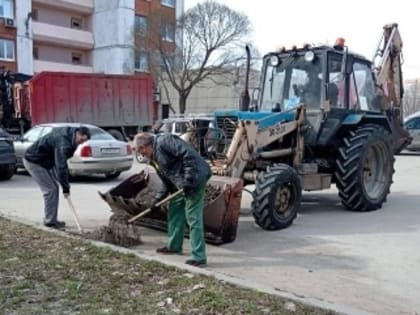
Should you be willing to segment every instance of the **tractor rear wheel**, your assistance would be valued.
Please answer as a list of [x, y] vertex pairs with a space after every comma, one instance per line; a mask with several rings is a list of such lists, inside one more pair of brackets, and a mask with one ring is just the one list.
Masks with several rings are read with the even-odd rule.
[[350, 133], [344, 139], [343, 144], [339, 149], [338, 157], [336, 161], [337, 167], [335, 174], [336, 183], [342, 203], [347, 209], [358, 211], [367, 211], [379, 209], [385, 201], [389, 193], [394, 171], [394, 159], [390, 137], [390, 134], [382, 127], [375, 125], [365, 125]]
[[266, 169], [268, 170], [259, 174], [255, 184], [255, 189], [253, 193], [252, 212], [256, 223], [262, 228], [266, 230], [277, 230], [286, 228], [292, 224], [297, 215], [298, 210], [300, 207], [302, 190], [299, 177], [294, 169], [288, 165], [284, 164], [280, 164]]

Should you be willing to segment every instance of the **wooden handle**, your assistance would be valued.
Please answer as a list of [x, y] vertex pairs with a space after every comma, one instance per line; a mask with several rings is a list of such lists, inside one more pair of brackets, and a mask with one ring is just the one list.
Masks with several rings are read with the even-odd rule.
[[80, 221], [71, 199], [69, 195], [67, 198], [66, 198], [70, 209], [72, 213], [77, 226], [80, 233], [84, 232], [81, 226]]
[[[169, 195], [165, 198], [158, 202], [155, 206], [160, 206], [164, 204], [180, 194], [184, 192], [183, 191], [182, 188], [174, 193]], [[144, 216], [152, 211], [151, 208], [149, 208], [144, 211], [128, 220], [128, 223], [131, 223], [140, 218]]]

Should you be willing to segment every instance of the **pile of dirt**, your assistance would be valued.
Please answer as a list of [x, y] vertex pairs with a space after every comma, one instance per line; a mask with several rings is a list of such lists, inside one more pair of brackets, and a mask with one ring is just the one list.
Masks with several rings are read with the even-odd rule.
[[104, 242], [124, 247], [130, 247], [137, 246], [143, 244], [141, 237], [141, 231], [140, 227], [134, 224], [128, 224], [128, 219], [132, 217], [123, 212], [119, 213], [115, 213], [110, 217], [108, 226], [103, 226], [93, 231], [84, 233], [83, 237], [90, 239]]

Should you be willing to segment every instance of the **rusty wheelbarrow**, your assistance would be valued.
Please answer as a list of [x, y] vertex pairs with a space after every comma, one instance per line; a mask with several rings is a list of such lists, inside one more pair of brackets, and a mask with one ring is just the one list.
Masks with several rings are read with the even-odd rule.
[[[217, 176], [213, 175], [208, 183], [213, 198], [206, 198], [206, 203], [204, 209], [204, 220], [205, 236], [206, 242], [217, 245], [232, 242], [236, 239], [241, 202], [243, 183], [241, 179]], [[114, 212], [122, 210], [132, 217], [139, 214], [147, 208], [140, 202], [137, 197], [144, 189], [150, 189], [148, 176], [141, 173], [133, 176], [126, 179], [105, 193], [99, 193], [101, 197], [111, 208]], [[167, 229], [167, 215], [164, 209], [141, 216], [134, 224], [166, 231]], [[188, 236], [188, 229], [185, 229], [186, 236]]]

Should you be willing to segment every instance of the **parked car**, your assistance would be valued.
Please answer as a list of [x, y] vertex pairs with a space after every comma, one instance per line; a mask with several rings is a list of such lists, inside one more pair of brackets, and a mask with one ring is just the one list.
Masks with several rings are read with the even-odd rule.
[[163, 133], [169, 133], [174, 134], [180, 136], [184, 135], [187, 131], [192, 130], [199, 130], [203, 133], [205, 133], [214, 119], [215, 118], [209, 115], [197, 114], [192, 114], [188, 115], [183, 115], [172, 117], [167, 118], [162, 120], [160, 127], [159, 126], [158, 132]]
[[17, 164], [16, 163], [16, 157], [13, 143], [13, 139], [11, 135], [7, 133], [4, 129], [0, 128], [0, 180], [7, 180], [11, 179], [16, 169]]
[[163, 133], [171, 133], [180, 136], [184, 140], [190, 143], [201, 155], [205, 156], [207, 153], [207, 149], [210, 145], [209, 140], [215, 137], [211, 135], [214, 133], [214, 117], [209, 115], [197, 114], [191, 114], [189, 115], [184, 115], [175, 117], [171, 117], [163, 120], [158, 132]]
[[404, 119], [404, 126], [410, 134], [412, 138], [412, 142], [406, 147], [407, 150], [412, 151], [420, 151], [420, 112], [417, 112], [413, 114]]
[[132, 150], [130, 145], [125, 142], [117, 140], [104, 130], [98, 127], [89, 124], [67, 123], [52, 123], [38, 125], [33, 127], [29, 130], [19, 139], [14, 141], [18, 167], [24, 168], [22, 160], [26, 150], [30, 145], [43, 136], [49, 133], [55, 128], [83, 126], [88, 127], [91, 133], [91, 139], [84, 143], [78, 146], [72, 158], [68, 160], [69, 172], [71, 176], [88, 176], [102, 174], [109, 178], [115, 178], [119, 176], [121, 172], [125, 171], [131, 168], [133, 160]]

